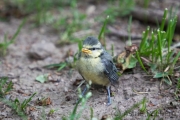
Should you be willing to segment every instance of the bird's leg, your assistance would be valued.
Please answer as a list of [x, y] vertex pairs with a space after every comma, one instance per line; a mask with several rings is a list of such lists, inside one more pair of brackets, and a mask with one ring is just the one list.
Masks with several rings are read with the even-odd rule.
[[[83, 98], [86, 92], [87, 92], [88, 88], [86, 85], [84, 89], [83, 90], [81, 94]], [[79, 104], [81, 100], [81, 98], [80, 98], [75, 102]]]
[[108, 96], [108, 100], [107, 104], [108, 106], [111, 105], [111, 90], [109, 84], [106, 88]]
[[87, 87], [86, 85], [82, 93], [82, 96], [83, 98], [88, 88]]

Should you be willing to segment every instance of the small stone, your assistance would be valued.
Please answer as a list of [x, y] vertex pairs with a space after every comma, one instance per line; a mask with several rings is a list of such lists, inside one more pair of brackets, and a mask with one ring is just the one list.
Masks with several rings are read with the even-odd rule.
[[55, 86], [58, 86], [59, 84], [60, 83], [55, 83]]
[[87, 15], [90, 15], [95, 12], [96, 7], [93, 5], [92, 5], [88, 7], [86, 11]]
[[16, 79], [12, 79], [12, 83], [15, 83], [19, 80]]
[[74, 62], [74, 58], [71, 56], [70, 56], [66, 58], [66, 62], [69, 63], [73, 63]]
[[57, 50], [54, 44], [50, 42], [42, 41], [40, 42], [34, 43], [31, 47], [28, 54], [30, 55], [28, 56], [35, 58], [36, 59], [40, 59], [38, 60], [43, 59], [44, 59], [54, 54], [54, 52], [58, 51]]
[[64, 92], [68, 92], [68, 88], [66, 87], [64, 87]]

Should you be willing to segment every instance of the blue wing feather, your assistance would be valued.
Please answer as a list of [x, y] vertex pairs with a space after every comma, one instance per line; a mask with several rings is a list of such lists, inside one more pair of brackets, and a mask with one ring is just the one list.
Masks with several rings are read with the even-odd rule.
[[111, 55], [110, 55], [105, 51], [103, 51], [103, 52], [100, 57], [101, 57], [102, 62], [104, 65], [105, 66], [104, 73], [109, 79], [112, 84], [118, 83], [118, 81], [119, 77], [117, 71], [118, 73], [118, 71], [114, 63], [113, 62]]

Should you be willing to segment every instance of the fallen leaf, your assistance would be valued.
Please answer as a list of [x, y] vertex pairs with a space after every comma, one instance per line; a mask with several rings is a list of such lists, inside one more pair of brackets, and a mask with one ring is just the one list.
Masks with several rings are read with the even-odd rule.
[[52, 102], [50, 98], [49, 97], [47, 98], [37, 99], [36, 104], [40, 106], [46, 106], [52, 104]]
[[49, 74], [43, 74], [45, 75], [40, 75], [36, 77], [36, 80], [42, 83], [46, 82], [48, 79]]

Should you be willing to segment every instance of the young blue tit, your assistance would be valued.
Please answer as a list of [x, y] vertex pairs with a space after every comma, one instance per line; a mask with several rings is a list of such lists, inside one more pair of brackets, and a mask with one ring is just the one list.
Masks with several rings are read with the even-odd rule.
[[[101, 86], [106, 86], [107, 91], [108, 95], [108, 100], [107, 105], [109, 105], [111, 104], [110, 91], [110, 85], [112, 84], [116, 84], [118, 83], [118, 79], [119, 77], [117, 72], [119, 71], [117, 69], [113, 62], [112, 57], [109, 53], [106, 52], [97, 38], [93, 37], [89, 37], [83, 41], [83, 47], [80, 53], [79, 54], [76, 66], [78, 71], [87, 82], [91, 81], [94, 84], [103, 85]], [[86, 88], [83, 93], [85, 92], [87, 88]]]

